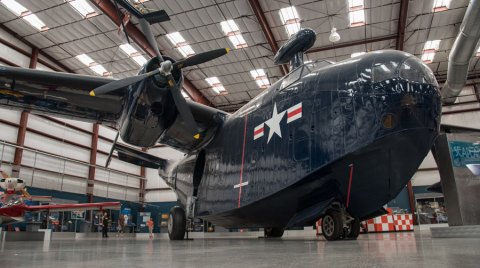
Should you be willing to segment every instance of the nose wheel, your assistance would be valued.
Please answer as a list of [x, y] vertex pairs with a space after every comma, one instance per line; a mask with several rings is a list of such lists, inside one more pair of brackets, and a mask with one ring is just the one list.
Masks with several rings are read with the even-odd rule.
[[170, 240], [183, 240], [185, 236], [186, 228], [186, 217], [185, 212], [181, 207], [177, 206], [175, 206], [170, 210], [168, 219], [167, 223], [168, 233]]
[[267, 238], [278, 238], [282, 237], [284, 233], [284, 229], [282, 228], [274, 227], [270, 227], [272, 228], [265, 228], [264, 231], [264, 237]]

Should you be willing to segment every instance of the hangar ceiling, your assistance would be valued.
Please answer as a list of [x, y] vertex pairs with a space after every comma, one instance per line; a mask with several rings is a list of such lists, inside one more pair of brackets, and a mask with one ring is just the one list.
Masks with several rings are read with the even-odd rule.
[[[273, 83], [283, 76], [281, 67], [273, 65], [274, 45], [281, 46], [288, 38], [284, 20], [289, 24], [301, 23], [301, 27], [308, 27], [317, 31], [317, 40], [311, 50], [307, 52], [306, 60], [326, 60], [339, 61], [351, 57], [351, 53], [400, 48], [419, 57], [426, 53], [436, 52], [428, 65], [440, 81], [445, 80], [448, 56], [468, 5], [468, 0], [432, 0], [416, 1], [394, 0], [325, 0], [321, 1], [303, 0], [290, 1], [284, 0], [206, 0], [196, 1], [150, 0], [137, 4], [146, 10], [165, 9], [172, 20], [154, 26], [154, 33], [163, 53], [177, 59], [185, 58], [178, 48], [188, 44], [195, 54], [222, 47], [233, 47], [231, 36], [240, 43], [231, 53], [216, 60], [185, 69], [185, 76], [215, 107], [228, 111], [235, 110], [264, 90], [260, 82]], [[31, 26], [24, 17], [31, 13], [17, 15], [6, 7], [8, 0], [1, 0], [3, 6], [0, 10], [0, 22], [3, 28], [8, 28], [43, 51], [76, 73], [96, 75], [91, 67], [97, 68], [97, 72], [119, 78], [135, 75], [140, 68], [136, 61], [142, 62], [141, 56], [149, 58], [143, 49], [132, 41], [131, 45], [137, 52], [124, 52], [120, 46], [127, 43], [125, 35], [119, 28], [98, 6], [103, 0], [41, 0], [37, 1], [15, 0], [39, 18], [48, 29], [43, 31]], [[96, 13], [84, 16], [74, 8], [73, 2], [87, 2]], [[480, 76], [479, 57], [475, 57], [470, 63], [470, 77]], [[257, 83], [250, 71], [263, 68], [266, 78]], [[332, 27], [336, 28], [342, 39], [334, 44], [328, 40]], [[178, 31], [183, 39], [175, 47], [168, 35]], [[231, 32], [228, 37], [220, 22], [233, 20], [236, 25], [230, 25]], [[294, 6], [296, 12], [294, 18], [289, 18], [280, 10]], [[87, 65], [89, 61], [100, 64], [104, 69]], [[212, 86], [205, 78], [217, 77]], [[83, 64], [78, 56], [83, 54], [88, 55]], [[215, 90], [221, 89], [221, 84], [226, 91], [219, 94]], [[406, 15], [402, 21], [402, 7], [409, 7], [403, 11]], [[439, 39], [440, 43], [430, 42]], [[138, 23], [133, 19], [129, 23]], [[434, 4], [441, 4], [435, 9]], [[352, 18], [353, 11], [357, 16]], [[426, 47], [427, 43], [434, 48]], [[259, 17], [263, 14], [265, 20]]]

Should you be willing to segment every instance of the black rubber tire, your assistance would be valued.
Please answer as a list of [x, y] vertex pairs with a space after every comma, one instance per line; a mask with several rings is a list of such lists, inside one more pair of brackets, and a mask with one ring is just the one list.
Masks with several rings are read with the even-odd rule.
[[325, 214], [322, 219], [322, 233], [325, 238], [330, 241], [341, 239], [343, 235], [343, 221], [341, 213], [337, 211], [329, 209]]
[[358, 218], [354, 218], [348, 225], [349, 225], [349, 229], [347, 234], [346, 235], [346, 239], [351, 239], [356, 240], [358, 237], [360, 233], [360, 221]]
[[264, 228], [264, 234], [265, 238], [278, 238], [282, 237], [284, 233], [284, 229], [282, 228], [276, 227], [273, 227], [269, 228]]
[[183, 240], [185, 236], [186, 228], [186, 218], [185, 211], [181, 208], [182, 207], [176, 206], [170, 210], [167, 224], [168, 230], [169, 239], [172, 240]]

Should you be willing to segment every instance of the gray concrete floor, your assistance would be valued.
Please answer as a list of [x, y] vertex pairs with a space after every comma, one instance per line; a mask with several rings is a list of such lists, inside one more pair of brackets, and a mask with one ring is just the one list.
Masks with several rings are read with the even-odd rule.
[[321, 238], [289, 237], [282, 239], [267, 240], [252, 238], [231, 238], [197, 239], [192, 241], [144, 240], [123, 239], [112, 237], [107, 240], [94, 239], [69, 241], [31, 242], [5, 242], [0, 245], [0, 267], [116, 267], [280, 267], [436, 267], [480, 267], [480, 238], [458, 239], [432, 239], [428, 233], [409, 233], [375, 234], [361, 235], [357, 241], [344, 241], [328, 242]]

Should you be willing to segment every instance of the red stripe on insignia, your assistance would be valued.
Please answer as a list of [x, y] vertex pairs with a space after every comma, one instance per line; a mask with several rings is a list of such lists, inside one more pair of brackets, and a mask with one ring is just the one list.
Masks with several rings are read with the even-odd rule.
[[299, 108], [287, 114], [289, 115], [286, 116], [290, 117], [294, 116], [302, 112], [302, 107], [299, 107]]
[[254, 132], [254, 136], [255, 135], [262, 133], [264, 130], [264, 129], [263, 127], [259, 129]]

